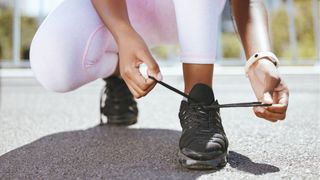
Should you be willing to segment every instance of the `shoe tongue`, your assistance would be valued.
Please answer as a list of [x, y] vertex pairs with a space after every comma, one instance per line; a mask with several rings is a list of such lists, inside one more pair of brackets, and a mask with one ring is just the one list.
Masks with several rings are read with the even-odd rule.
[[206, 105], [210, 105], [215, 99], [214, 94], [212, 88], [204, 84], [200, 83], [194, 85], [189, 94], [190, 97], [198, 101], [196, 102], [195, 102], [190, 99], [188, 99], [188, 102], [193, 103], [200, 103]]

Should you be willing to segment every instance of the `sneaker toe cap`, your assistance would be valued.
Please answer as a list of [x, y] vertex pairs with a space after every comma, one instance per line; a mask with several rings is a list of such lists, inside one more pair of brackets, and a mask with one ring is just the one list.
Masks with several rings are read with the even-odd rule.
[[219, 156], [227, 151], [227, 143], [224, 139], [217, 137], [213, 137], [207, 140], [196, 140], [192, 142], [187, 146], [181, 149], [182, 153], [189, 157], [194, 159], [205, 160], [212, 159]]

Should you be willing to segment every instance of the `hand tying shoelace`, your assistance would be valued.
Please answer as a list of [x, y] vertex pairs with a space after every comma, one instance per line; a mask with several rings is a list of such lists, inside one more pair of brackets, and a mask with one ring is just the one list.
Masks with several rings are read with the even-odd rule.
[[[272, 106], [272, 104], [264, 104], [261, 102], [245, 102], [241, 103], [234, 103], [224, 104], [206, 105], [201, 106], [205, 109], [209, 109], [224, 108], [242, 107], [248, 107], [265, 106]], [[164, 81], [159, 81], [155, 78], [151, 76], [147, 76], [151, 79], [152, 79], [158, 83], [172, 91], [176, 92], [176, 93], [181, 95], [195, 102], [202, 102], [197, 99], [197, 98], [190, 95], [186, 94], [183, 92], [171, 86], [166, 83], [162, 82]]]

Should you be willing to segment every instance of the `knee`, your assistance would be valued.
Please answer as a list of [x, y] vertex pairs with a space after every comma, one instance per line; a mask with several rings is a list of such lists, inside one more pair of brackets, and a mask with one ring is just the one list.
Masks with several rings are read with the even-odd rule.
[[47, 52], [39, 51], [34, 51], [31, 47], [30, 56], [30, 62], [31, 68], [36, 78], [42, 86], [49, 90], [56, 92], [62, 93], [71, 91], [81, 86], [83, 80], [79, 77], [83, 77], [79, 69], [75, 63], [70, 63], [70, 60], [65, 58], [60, 57], [58, 58], [54, 56], [43, 55]]
[[63, 86], [59, 85], [60, 86], [53, 86], [49, 87], [43, 86], [44, 87], [48, 90], [58, 93], [65, 93], [70, 92], [74, 90], [74, 88], [71, 88], [67, 86]]
[[49, 69], [39, 69], [36, 65], [32, 65], [32, 69], [35, 77], [42, 86], [46, 89], [55, 92], [60, 93], [64, 93], [72, 91], [76, 89], [81, 86], [80, 82], [75, 78], [72, 78], [71, 72], [66, 74], [67, 73], [62, 73], [55, 70]]
[[70, 92], [78, 88], [80, 86], [76, 86], [69, 82], [55, 82], [50, 80], [48, 81], [39, 81], [42, 85], [45, 88], [51, 91], [58, 93], [65, 93]]

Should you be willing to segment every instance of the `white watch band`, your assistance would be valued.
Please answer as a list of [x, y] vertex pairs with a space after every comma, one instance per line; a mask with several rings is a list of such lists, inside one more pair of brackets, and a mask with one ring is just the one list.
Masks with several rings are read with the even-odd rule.
[[246, 63], [245, 68], [245, 72], [248, 77], [248, 72], [250, 67], [257, 61], [263, 58], [266, 58], [270, 60], [274, 63], [277, 68], [279, 64], [279, 61], [275, 54], [271, 52], [265, 51], [267, 52], [260, 52], [256, 53], [249, 58]]

